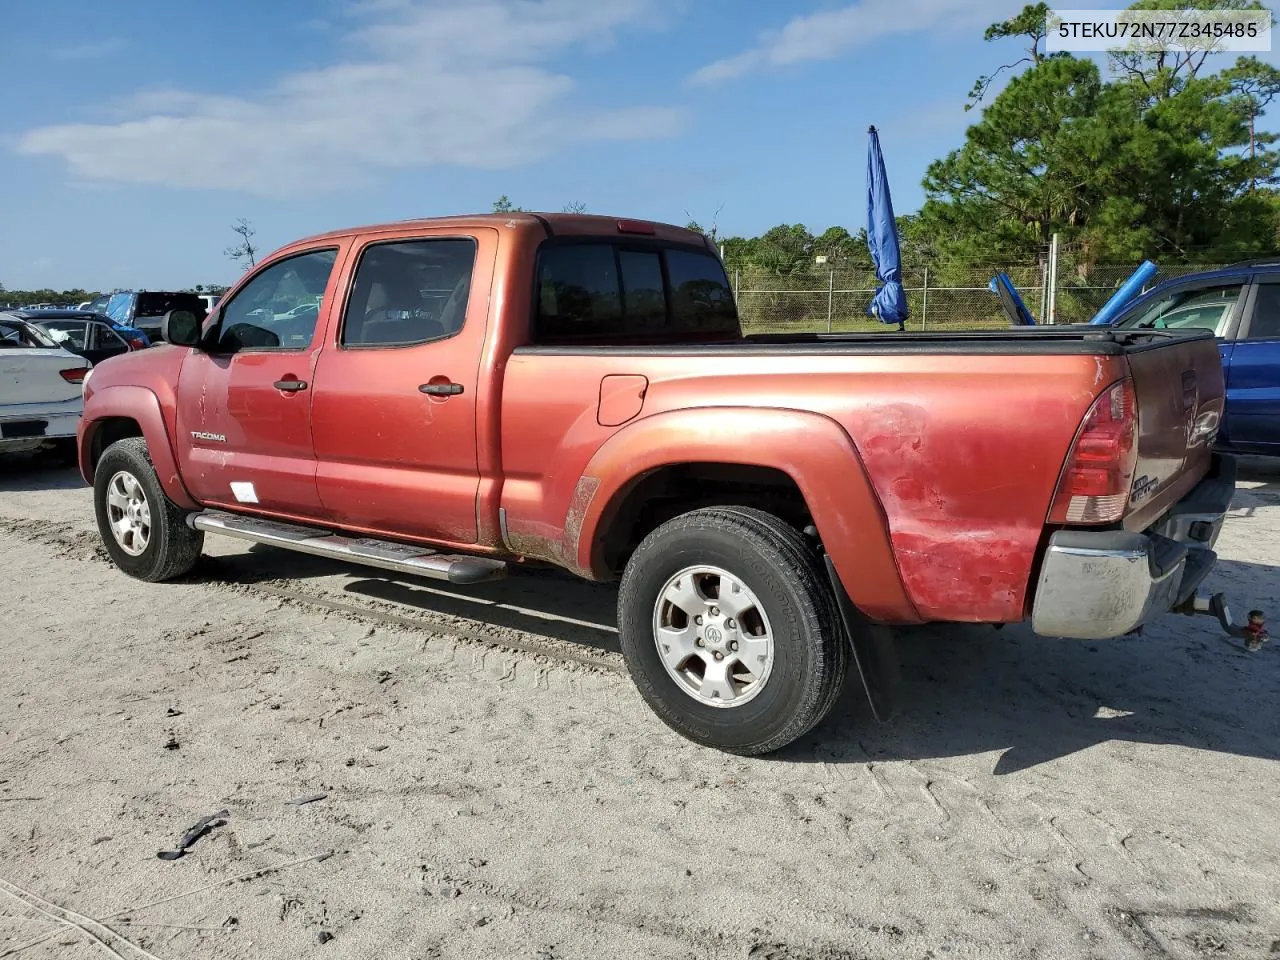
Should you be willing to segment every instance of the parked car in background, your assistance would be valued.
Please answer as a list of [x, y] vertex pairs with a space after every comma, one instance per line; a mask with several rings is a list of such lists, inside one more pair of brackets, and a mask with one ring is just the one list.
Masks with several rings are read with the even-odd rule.
[[1110, 326], [1121, 329], [1192, 330], [1211, 330], [1217, 338], [1226, 384], [1225, 412], [1217, 443], [1221, 449], [1238, 453], [1271, 456], [1280, 455], [1280, 258], [1239, 263], [1223, 269], [1177, 277], [1158, 283], [1124, 308]]
[[661, 223], [598, 216], [518, 213], [410, 221], [335, 231], [283, 247], [252, 269], [208, 317], [177, 309], [165, 319], [167, 347], [112, 360], [87, 378], [79, 457], [106, 550], [124, 573], [154, 583], [191, 570], [207, 532], [463, 585], [499, 578], [519, 563], [554, 564], [591, 581], [619, 580], [619, 647], [644, 699], [669, 726], [695, 741], [745, 755], [771, 752], [810, 730], [833, 707], [851, 661], [880, 716], [889, 711], [894, 687], [892, 626], [929, 622], [1006, 623], [1027, 620], [1041, 636], [1101, 639], [1125, 635], [1166, 611], [1200, 612], [1191, 602], [1215, 563], [1214, 545], [1235, 489], [1235, 459], [1212, 452], [1225, 391], [1216, 343], [1206, 331], [1034, 327], [946, 333], [744, 335], [724, 265], [702, 233]]
[[46, 319], [32, 322], [46, 332], [60, 345], [85, 358], [95, 365], [111, 357], [125, 354], [134, 349], [143, 349], [141, 342], [135, 347], [118, 334], [105, 318], [67, 318]]
[[87, 360], [57, 343], [39, 327], [12, 313], [0, 313], [0, 453], [22, 452], [53, 446], [69, 459], [75, 458], [75, 437], [83, 409], [82, 382], [92, 366]]
[[83, 322], [96, 321], [106, 323], [127, 345], [131, 349], [142, 349], [151, 345], [151, 340], [143, 330], [114, 322], [105, 314], [93, 311], [76, 309], [48, 310], [38, 310], [29, 308], [11, 311], [15, 315], [34, 323], [43, 325], [53, 321], [79, 321]]
[[184, 310], [193, 312], [202, 317], [208, 313], [207, 305], [199, 294], [180, 291], [120, 291], [94, 299], [90, 309], [104, 313], [116, 324], [137, 328], [144, 332], [151, 343], [158, 343], [161, 339], [160, 330], [163, 316], [171, 310]]

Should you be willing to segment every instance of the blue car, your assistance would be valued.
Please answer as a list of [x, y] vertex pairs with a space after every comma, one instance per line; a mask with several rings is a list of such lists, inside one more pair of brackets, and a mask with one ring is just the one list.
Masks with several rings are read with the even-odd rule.
[[1116, 327], [1169, 329], [1200, 328], [1213, 330], [1218, 340], [1226, 382], [1226, 410], [1217, 445], [1228, 452], [1280, 457], [1280, 258], [1238, 263], [1223, 269], [1178, 277], [1161, 282], [1123, 307], [1111, 325]]

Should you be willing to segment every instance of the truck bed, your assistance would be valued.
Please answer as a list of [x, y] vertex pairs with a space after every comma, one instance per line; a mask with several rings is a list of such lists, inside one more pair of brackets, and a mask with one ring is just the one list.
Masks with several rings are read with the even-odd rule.
[[[1037, 557], [1050, 527], [1049, 513], [1064, 465], [1089, 406], [1112, 384], [1131, 378], [1139, 412], [1135, 481], [1144, 477], [1142, 495], [1127, 511], [1123, 526], [1143, 530], [1208, 471], [1210, 443], [1222, 410], [1223, 385], [1216, 343], [1208, 332], [1126, 331], [1071, 326], [974, 332], [768, 335], [718, 343], [528, 346], [516, 347], [505, 370], [502, 418], [503, 505], [514, 540], [532, 546], [559, 535], [584, 491], [558, 478], [592, 476], [591, 458], [610, 439], [695, 409], [718, 408], [805, 411], [838, 423], [848, 445], [847, 462], [831, 461], [829, 469], [854, 480], [859, 468], [870, 483], [875, 509], [848, 528], [821, 532], [825, 542], [865, 535], [868, 522], [884, 529], [912, 609], [896, 606], [887, 585], [867, 590], [849, 557], [840, 572], [865, 609], [896, 619], [1008, 622], [1025, 616]], [[624, 418], [598, 416], [612, 382], [642, 385]], [[754, 452], [703, 432], [690, 444], [708, 457], [738, 457], [750, 463]], [[796, 469], [775, 459], [779, 470]]]

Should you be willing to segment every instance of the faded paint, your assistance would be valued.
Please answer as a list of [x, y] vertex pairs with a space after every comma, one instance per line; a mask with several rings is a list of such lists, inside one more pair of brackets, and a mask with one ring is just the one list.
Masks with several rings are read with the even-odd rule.
[[[178, 479], [180, 471], [201, 503], [226, 496], [228, 470], [253, 481], [262, 501], [254, 513], [324, 522], [343, 529], [483, 553], [504, 552], [497, 511], [505, 507], [510, 548], [590, 576], [604, 576], [598, 546], [616, 504], [639, 475], [670, 464], [708, 462], [770, 467], [787, 473], [800, 489], [842, 580], [860, 609], [879, 620], [1021, 620], [1054, 488], [1081, 418], [1101, 389], [1131, 372], [1125, 357], [1035, 352], [1033, 338], [981, 339], [971, 352], [884, 351], [876, 334], [796, 349], [735, 351], [532, 353], [518, 349], [530, 340], [535, 252], [547, 233], [540, 218], [522, 214], [409, 221], [331, 233], [280, 248], [258, 268], [319, 245], [340, 247], [311, 349], [290, 355], [252, 352], [213, 364], [199, 351], [164, 346], [120, 357], [96, 372], [85, 419], [139, 411], [148, 441], [161, 451], [157, 469], [176, 501], [195, 504]], [[480, 247], [463, 334], [396, 352], [403, 360], [332, 349], [359, 248], [368, 242], [442, 235], [473, 235]], [[1207, 440], [1189, 450], [1186, 431], [1202, 416], [1222, 412], [1221, 367], [1213, 341], [1204, 339], [1137, 354], [1132, 361], [1141, 412], [1139, 454], [1160, 468], [1161, 485], [1124, 523], [1140, 523], [1195, 483], [1208, 466]], [[615, 237], [618, 224], [610, 217], [547, 216], [556, 235]], [[411, 396], [419, 382], [443, 375], [467, 385], [464, 393], [440, 402]], [[181, 420], [228, 436], [227, 450], [202, 453], [178, 427]], [[314, 377], [317, 389], [283, 398], [269, 384], [284, 372]], [[677, 227], [654, 224], [655, 238], [711, 249], [703, 236]], [[1196, 371], [1198, 392], [1190, 410], [1180, 405], [1180, 371]], [[615, 397], [603, 388], [620, 373], [632, 379]]]

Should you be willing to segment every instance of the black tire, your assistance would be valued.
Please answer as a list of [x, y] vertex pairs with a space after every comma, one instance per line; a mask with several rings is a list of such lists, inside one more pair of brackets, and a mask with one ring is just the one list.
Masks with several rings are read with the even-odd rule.
[[[845, 682], [848, 653], [834, 597], [816, 550], [799, 531], [765, 511], [737, 506], [699, 509], [670, 520], [647, 535], [630, 559], [621, 579], [618, 620], [622, 653], [642, 697], [666, 725], [692, 741], [738, 755], [758, 755], [775, 751], [810, 731], [832, 708]], [[668, 672], [661, 659], [654, 633], [655, 609], [665, 584], [680, 571], [699, 564], [722, 568], [754, 593], [769, 621], [773, 638], [773, 665], [759, 692], [739, 707], [710, 706], [691, 694]]]
[[[147, 582], [160, 582], [178, 577], [190, 571], [198, 560], [204, 543], [204, 534], [187, 526], [185, 520], [187, 513], [165, 495], [154, 469], [144, 439], [135, 437], [114, 442], [103, 454], [96, 465], [94, 479], [94, 497], [96, 518], [101, 538], [114, 563], [128, 575]], [[134, 555], [124, 548], [113, 533], [108, 505], [108, 492], [114, 478], [124, 472], [136, 481], [145, 499], [149, 514], [149, 533], [142, 551]]]

